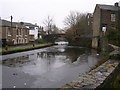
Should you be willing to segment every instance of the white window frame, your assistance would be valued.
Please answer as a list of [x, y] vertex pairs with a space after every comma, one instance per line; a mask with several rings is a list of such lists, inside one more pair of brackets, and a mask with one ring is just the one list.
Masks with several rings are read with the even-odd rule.
[[116, 17], [115, 13], [112, 13], [111, 16], [111, 21], [114, 22], [116, 21]]

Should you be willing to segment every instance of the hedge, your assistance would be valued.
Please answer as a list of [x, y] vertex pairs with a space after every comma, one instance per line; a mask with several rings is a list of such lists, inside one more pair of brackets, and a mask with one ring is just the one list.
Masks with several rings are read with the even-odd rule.
[[31, 47], [19, 48], [12, 49], [8, 50], [2, 50], [0, 53], [0, 54], [4, 55], [9, 54], [20, 52], [32, 50], [41, 48], [48, 47], [54, 45], [51, 43], [47, 43], [49, 44], [44, 44], [39, 46]]

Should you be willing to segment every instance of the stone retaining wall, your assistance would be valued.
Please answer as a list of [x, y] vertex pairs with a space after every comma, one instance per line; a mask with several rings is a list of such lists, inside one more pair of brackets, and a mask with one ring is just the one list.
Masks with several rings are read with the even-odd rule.
[[114, 70], [114, 69], [118, 66], [119, 62], [115, 60], [110, 60], [106, 61], [106, 62], [95, 69], [85, 74], [81, 75], [78, 79], [67, 84], [63, 86], [62, 85], [62, 89], [67, 88], [85, 88], [94, 89], [101, 85], [106, 79]]
[[[104, 81], [101, 85], [96, 88], [96, 89], [101, 88], [116, 88], [118, 87], [114, 87], [114, 84], [117, 78], [117, 77], [120, 73], [120, 62], [119, 64], [115, 69]], [[116, 82], [119, 83], [120, 83], [120, 82]], [[118, 80], [117, 79], [117, 81], [118, 81]], [[120, 85], [119, 84], [119, 86], [120, 86]]]

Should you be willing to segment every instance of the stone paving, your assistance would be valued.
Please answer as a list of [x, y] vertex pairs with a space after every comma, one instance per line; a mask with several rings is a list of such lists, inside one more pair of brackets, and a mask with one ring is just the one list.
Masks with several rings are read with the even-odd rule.
[[112, 73], [114, 69], [118, 66], [119, 62], [114, 60], [109, 60], [107, 61], [95, 69], [90, 71], [91, 72], [86, 73], [82, 75], [76, 80], [69, 83], [61, 87], [62, 89], [69, 88], [88, 88], [91, 89], [89, 88], [93, 89], [97, 88], [100, 84], [101, 86], [101, 82], [102, 84], [104, 80]]

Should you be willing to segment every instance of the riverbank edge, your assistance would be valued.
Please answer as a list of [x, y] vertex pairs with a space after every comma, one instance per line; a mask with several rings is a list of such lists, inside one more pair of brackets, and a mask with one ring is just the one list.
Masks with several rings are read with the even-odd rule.
[[[114, 74], [114, 72], [117, 73], [120, 73], [120, 72], [117, 72], [119, 67], [120, 70], [120, 61], [113, 58], [113, 59], [111, 58], [110, 60], [110, 54], [115, 51], [115, 52], [120, 51], [120, 47], [116, 46], [111, 44], [111, 47], [113, 47], [113, 51], [112, 51], [108, 54], [107, 55], [107, 59], [106, 57], [101, 61], [94, 67], [88, 72], [87, 72], [79, 77], [79, 78], [73, 81], [62, 86], [61, 85], [61, 89], [70, 88], [74, 88], [81, 89], [79, 88], [84, 89], [84, 88], [89, 89], [93, 89], [106, 88], [110, 88], [107, 83], [110, 81], [113, 83], [109, 83], [112, 84], [115, 82], [111, 81], [112, 80], [116, 79], [118, 81], [116, 77], [116, 76], [118, 77], [120, 78], [120, 74], [119, 76], [116, 75], [118, 74]], [[91, 77], [92, 75], [91, 73], [95, 71], [96, 73], [96, 70], [99, 74], [103, 74], [100, 72], [99, 73], [99, 69], [97, 69], [102, 67], [103, 70], [107, 65], [109, 67], [114, 69], [108, 74], [107, 72], [105, 76], [104, 74], [104, 79], [101, 78], [100, 82], [96, 84], [97, 83], [90, 83], [92, 82], [98, 79], [99, 79], [99, 77], [95, 79], [94, 77], [90, 80], [92, 80], [91, 82], [87, 80], [91, 79], [88, 77], [86, 77], [90, 75]], [[104, 64], [112, 60], [115, 64], [116, 62], [116, 65], [112, 64], [114, 63], [110, 64], [103, 66]], [[84, 84], [82, 86], [81, 82], [83, 82], [80, 80], [83, 80]], [[89, 82], [90, 85], [89, 86], [87, 82]], [[84, 83], [84, 79], [86, 80]], [[115, 86], [114, 88], [116, 88]], [[84, 78], [85, 77], [87, 78]]]
[[87, 89], [95, 89], [99, 87], [99, 88], [103, 86], [103, 85], [106, 81], [107, 77], [108, 79], [109, 77], [119, 65], [120, 63], [118, 61], [114, 60], [107, 60], [107, 61], [95, 69], [91, 70], [92, 71], [87, 72], [79, 77], [75, 80], [62, 86], [61, 89], [69, 88], [84, 89], [84, 88]]
[[49, 44], [42, 44], [44, 45], [30, 47], [20, 48], [9, 50], [5, 50], [0, 52], [0, 55], [5, 55], [15, 53], [27, 51], [32, 50], [43, 48], [53, 46], [55, 44], [51, 43], [47, 43]]

